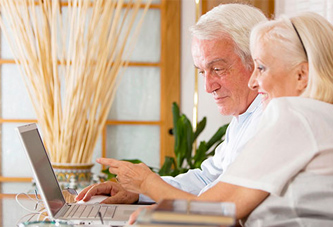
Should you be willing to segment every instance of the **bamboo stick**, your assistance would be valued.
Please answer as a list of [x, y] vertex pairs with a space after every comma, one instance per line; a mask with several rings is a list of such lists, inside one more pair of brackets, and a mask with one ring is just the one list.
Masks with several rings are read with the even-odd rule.
[[[127, 3], [125, 9], [123, 0], [114, 1], [108, 0], [97, 0], [93, 2], [81, 0], [69, 0], [66, 14], [58, 1], [44, 0], [0, 0], [1, 13], [0, 25], [13, 51], [16, 64], [20, 61], [20, 70], [36, 113], [46, 146], [50, 154], [51, 161], [57, 163], [90, 163], [92, 158], [93, 150], [102, 131], [123, 72], [118, 73], [128, 66], [129, 61], [123, 60], [124, 56], [128, 57], [132, 51], [144, 15], [150, 4], [150, 0], [146, 5], [143, 14], [138, 19], [138, 12], [142, 5], [140, 0]], [[139, 22], [133, 36], [129, 38], [137, 18]], [[7, 28], [5, 22], [9, 24]]]

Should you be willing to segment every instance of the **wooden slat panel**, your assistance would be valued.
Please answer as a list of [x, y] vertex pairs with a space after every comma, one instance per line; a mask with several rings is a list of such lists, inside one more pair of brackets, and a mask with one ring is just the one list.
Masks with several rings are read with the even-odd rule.
[[32, 182], [32, 178], [26, 177], [6, 177], [0, 176], [0, 182]]
[[202, 13], [204, 14], [208, 11], [212, 9], [212, 8], [221, 4], [235, 3], [235, 2], [239, 3], [248, 4], [252, 5], [262, 10], [265, 15], [269, 18], [273, 18], [274, 14], [274, 10], [275, 2], [274, 0], [236, 0], [238, 1], [232, 0], [202, 0]]
[[171, 110], [173, 101], [180, 104], [180, 1], [174, 1], [162, 0], [162, 18], [161, 22], [162, 34], [161, 33], [162, 54], [161, 59], [162, 63], [161, 74], [161, 119], [163, 123], [161, 127], [161, 137], [160, 141], [161, 143], [160, 160], [162, 165], [165, 156], [174, 156], [174, 138], [169, 133], [169, 129], [173, 128], [172, 116], [172, 112]]
[[[157, 9], [161, 8], [161, 5], [159, 4], [152, 4], [148, 7], [151, 9]], [[61, 6], [66, 7], [68, 6], [68, 3], [66, 2], [61, 2]], [[146, 5], [145, 4], [141, 4], [140, 7], [141, 8], [145, 8]], [[129, 7], [128, 6], [128, 5], [126, 2], [123, 6], [123, 8]]]
[[[151, 8], [157, 8], [157, 9], [161, 7], [161, 5], [159, 4], [152, 4], [148, 7]], [[67, 7], [69, 5], [68, 2], [66, 2], [60, 1], [60, 5], [63, 7]], [[123, 9], [124, 8], [128, 7], [129, 4], [128, 3], [124, 3], [123, 5]], [[39, 5], [40, 4], [39, 1], [35, 1], [34, 3], [35, 5]], [[141, 4], [140, 7], [141, 8], [145, 8], [146, 5], [145, 4]], [[73, 5], [72, 3], [71, 5]]]
[[0, 123], [37, 123], [37, 120], [35, 119], [4, 119], [0, 118]]
[[[111, 120], [107, 120], [106, 123], [106, 125], [160, 125], [163, 123], [160, 121], [121, 121]], [[0, 123], [37, 123], [37, 120], [35, 119], [1, 119], [0, 117]]]
[[106, 124], [109, 125], [162, 125], [162, 122], [160, 121], [119, 121], [107, 120]]
[[[161, 63], [157, 62], [158, 63], [148, 62], [131, 62], [130, 61], [129, 66], [136, 67], [160, 67], [161, 65]], [[0, 65], [3, 64], [16, 64], [15, 60], [13, 59], [0, 59]], [[60, 60], [59, 63], [60, 65]]]
[[[15, 198], [16, 196], [16, 194], [4, 194], [0, 193], [0, 199], [5, 198]], [[0, 212], [3, 213], [1, 210], [1, 205], [0, 208]], [[34, 196], [33, 194], [32, 196]]]

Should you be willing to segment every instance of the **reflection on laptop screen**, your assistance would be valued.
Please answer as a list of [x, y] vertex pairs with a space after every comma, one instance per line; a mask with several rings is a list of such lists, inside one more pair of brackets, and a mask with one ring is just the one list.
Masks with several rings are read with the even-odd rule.
[[36, 181], [45, 197], [46, 202], [52, 213], [53, 218], [55, 215], [65, 203], [65, 201], [56, 179], [56, 177], [53, 171], [52, 167], [48, 158], [43, 144], [41, 138], [37, 129], [26, 131], [20, 133], [23, 142], [26, 148], [28, 154], [33, 165]]

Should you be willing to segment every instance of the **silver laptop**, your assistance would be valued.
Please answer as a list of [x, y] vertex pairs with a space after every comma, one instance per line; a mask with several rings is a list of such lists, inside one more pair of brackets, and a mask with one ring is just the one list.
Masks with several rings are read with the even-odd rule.
[[24, 126], [17, 127], [17, 130], [33, 170], [34, 176], [38, 189], [48, 213], [50, 219], [55, 220], [67, 221], [74, 224], [92, 225], [93, 224], [104, 224], [114, 226], [120, 226], [125, 225], [131, 213], [135, 211], [140, 205], [127, 205], [95, 204], [72, 204], [66, 203], [60, 187], [55, 175], [40, 135], [36, 124], [32, 123]]

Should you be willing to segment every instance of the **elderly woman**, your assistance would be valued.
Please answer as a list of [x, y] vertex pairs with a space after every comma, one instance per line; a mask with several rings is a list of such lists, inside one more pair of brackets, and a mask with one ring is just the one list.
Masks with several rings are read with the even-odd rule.
[[138, 193], [143, 193], [156, 201], [167, 198], [178, 199], [188, 199], [232, 202], [236, 204], [236, 217], [242, 220], [244, 226], [333, 226], [333, 74], [333, 26], [322, 17], [314, 13], [304, 13], [295, 17], [266, 22], [254, 28], [251, 34], [251, 51], [256, 66], [248, 85], [253, 89], [257, 89], [264, 97], [266, 108], [254, 139], [247, 144], [242, 152], [215, 186], [198, 196], [187, 193], [173, 187], [166, 183], [162, 179], [143, 164], [134, 165], [130, 163], [109, 159], [97, 159], [99, 163], [110, 166], [110, 171], [118, 175], [119, 182], [125, 189]]

